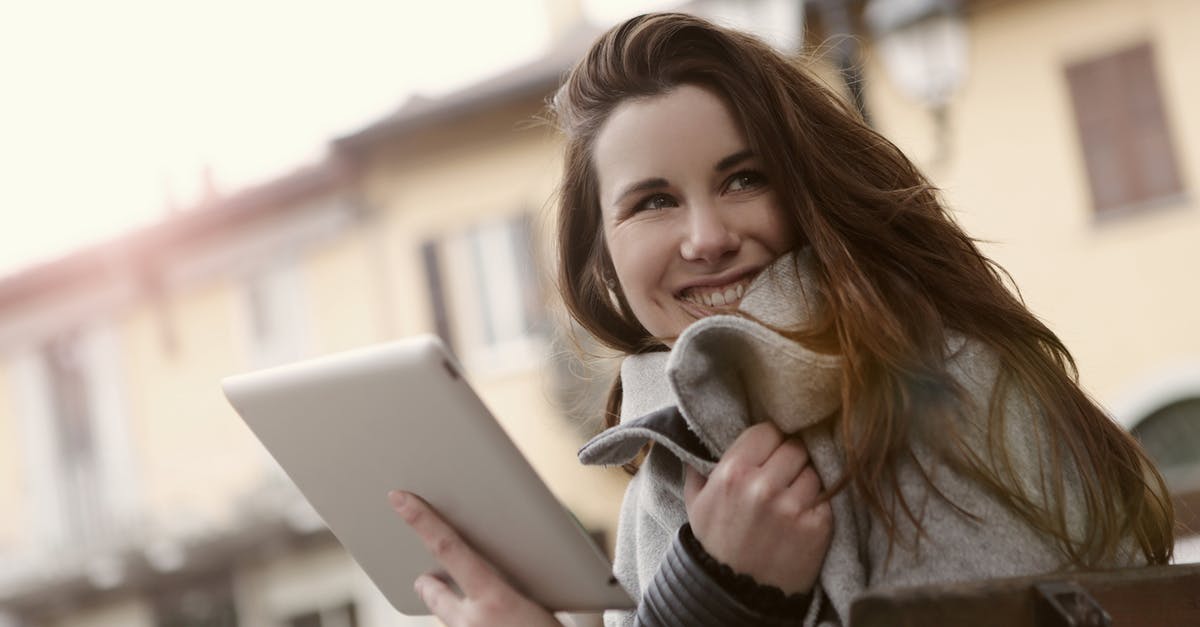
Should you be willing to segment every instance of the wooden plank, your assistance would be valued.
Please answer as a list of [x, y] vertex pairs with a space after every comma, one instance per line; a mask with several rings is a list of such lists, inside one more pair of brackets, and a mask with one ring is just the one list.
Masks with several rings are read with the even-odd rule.
[[1112, 618], [1112, 626], [1200, 627], [1200, 563], [1107, 571], [1067, 573], [957, 584], [938, 585], [872, 592], [856, 600], [851, 609], [851, 627], [912, 627], [932, 625], [971, 625], [977, 627], [1042, 627], [1034, 620], [1037, 597], [1034, 586], [1039, 583], [1055, 581], [1075, 582], [1088, 592]]

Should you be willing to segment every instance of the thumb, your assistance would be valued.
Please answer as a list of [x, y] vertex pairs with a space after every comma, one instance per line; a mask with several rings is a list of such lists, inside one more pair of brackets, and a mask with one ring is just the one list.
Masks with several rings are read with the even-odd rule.
[[706, 478], [702, 475], [690, 465], [685, 465], [685, 473], [684, 496], [685, 506], [690, 506], [700, 491], [706, 483]]

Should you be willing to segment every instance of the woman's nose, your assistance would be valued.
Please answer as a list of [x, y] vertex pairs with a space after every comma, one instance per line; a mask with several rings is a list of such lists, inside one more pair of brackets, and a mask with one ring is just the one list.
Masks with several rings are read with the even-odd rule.
[[681, 245], [681, 253], [684, 259], [691, 261], [703, 261], [710, 262], [719, 260], [730, 253], [735, 252], [740, 244], [740, 238], [714, 207], [693, 207], [689, 213], [686, 234]]

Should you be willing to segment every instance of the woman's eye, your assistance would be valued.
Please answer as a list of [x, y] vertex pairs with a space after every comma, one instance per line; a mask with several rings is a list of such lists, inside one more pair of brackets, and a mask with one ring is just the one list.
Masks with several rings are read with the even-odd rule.
[[735, 174], [730, 178], [727, 187], [727, 191], [742, 191], [759, 187], [765, 184], [765, 177], [757, 172], [749, 171], [743, 171]]
[[641, 201], [634, 207], [634, 211], [649, 210], [656, 210], [666, 208], [673, 205], [673, 201], [670, 196], [663, 194], [654, 194]]

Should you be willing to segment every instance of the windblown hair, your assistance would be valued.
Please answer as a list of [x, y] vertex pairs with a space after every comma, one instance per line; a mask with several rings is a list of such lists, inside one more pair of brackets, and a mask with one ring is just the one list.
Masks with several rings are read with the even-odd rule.
[[[844, 357], [840, 414], [837, 418], [846, 457], [846, 475], [825, 494], [851, 487], [880, 518], [894, 543], [903, 515], [921, 531], [920, 517], [905, 502], [893, 468], [913, 456], [914, 435], [937, 433], [948, 462], [992, 492], [1033, 527], [1055, 539], [1070, 565], [1091, 568], [1117, 562], [1133, 541], [1149, 563], [1166, 563], [1171, 555], [1173, 511], [1162, 478], [1134, 439], [1114, 424], [1079, 387], [1074, 361], [1060, 339], [1033, 315], [1005, 283], [1006, 273], [979, 250], [941, 203], [937, 191], [898, 148], [864, 123], [859, 114], [801, 67], [755, 38], [688, 15], [667, 13], [633, 17], [602, 35], [570, 74], [552, 101], [552, 113], [566, 137], [564, 175], [559, 194], [558, 235], [560, 289], [570, 314], [602, 343], [627, 355], [666, 348], [637, 322], [620, 290], [604, 240], [592, 145], [612, 110], [625, 101], [662, 95], [683, 84], [705, 87], [723, 98], [761, 164], [800, 241], [812, 247], [825, 312], [808, 328], [789, 331], [789, 336], [811, 347], [830, 346]], [[986, 452], [974, 451], [956, 424], [967, 399], [947, 369], [947, 333], [959, 333], [979, 341], [996, 355], [1000, 369], [986, 417]], [[1016, 458], [1004, 439], [1007, 402], [1028, 402], [1045, 438], [1039, 495], [1022, 486]], [[1064, 474], [1078, 474], [1085, 529], [1072, 529], [1066, 512]], [[613, 425], [620, 405], [619, 383], [611, 395], [606, 423]]]

